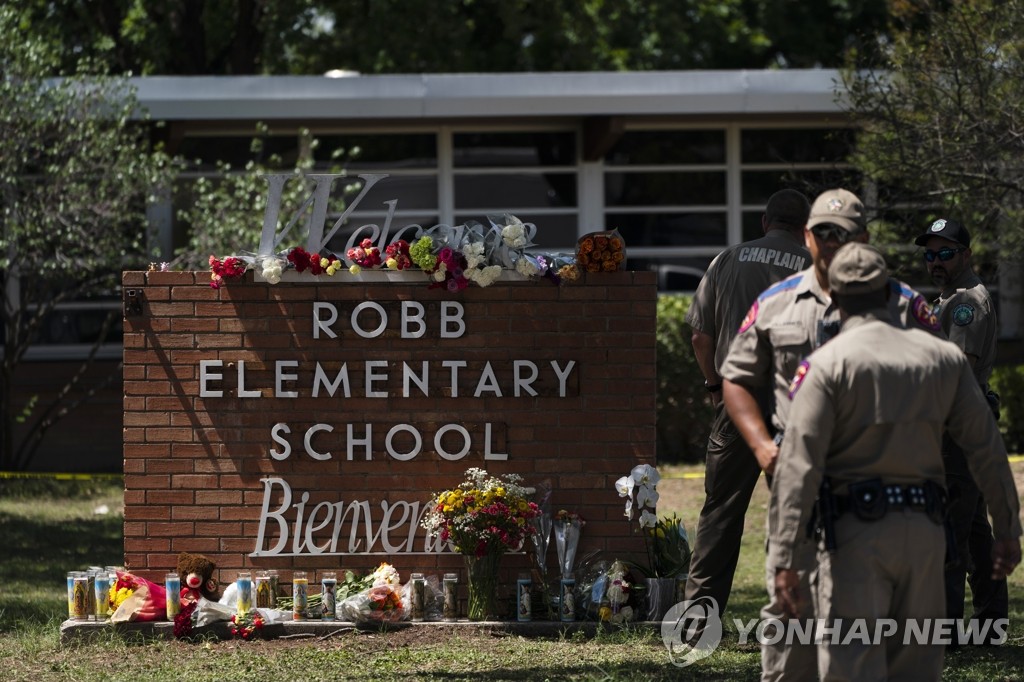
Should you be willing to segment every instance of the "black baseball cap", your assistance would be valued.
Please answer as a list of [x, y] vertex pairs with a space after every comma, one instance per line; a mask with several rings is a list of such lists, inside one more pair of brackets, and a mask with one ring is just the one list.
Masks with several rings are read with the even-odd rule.
[[938, 219], [933, 222], [927, 231], [919, 236], [915, 240], [915, 245], [924, 246], [930, 237], [940, 237], [960, 244], [965, 248], [970, 248], [971, 242], [971, 237], [966, 227], [962, 224], [956, 221], [947, 219]]

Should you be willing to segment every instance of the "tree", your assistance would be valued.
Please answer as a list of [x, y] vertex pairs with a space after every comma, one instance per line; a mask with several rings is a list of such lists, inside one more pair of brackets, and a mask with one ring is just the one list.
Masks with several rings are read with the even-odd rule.
[[[169, 181], [170, 164], [162, 154], [149, 151], [147, 128], [130, 119], [138, 106], [123, 80], [104, 76], [85, 63], [73, 77], [56, 80], [58, 56], [46, 42], [27, 39], [23, 17], [6, 5], [0, 11], [0, 94], [0, 209], [0, 322], [3, 326], [2, 362], [0, 366], [0, 469], [25, 469], [49, 428], [100, 387], [80, 385], [79, 379], [89, 367], [107, 332], [120, 320], [121, 310], [111, 311], [88, 358], [51, 404], [38, 404], [32, 397], [24, 404], [14, 405], [14, 375], [42, 326], [61, 302], [117, 294], [122, 268], [138, 268], [146, 259], [147, 239], [145, 213], [148, 191]], [[17, 421], [26, 422], [25, 437], [15, 443], [14, 428]], [[120, 370], [110, 380], [120, 379]]]
[[1019, 260], [1024, 254], [1024, 115], [1024, 0], [957, 0], [952, 3], [920, 0], [916, 2], [894, 2], [894, 25], [881, 68], [865, 70], [855, 58], [843, 78], [850, 111], [863, 127], [851, 162], [879, 187], [878, 203], [883, 207], [907, 207], [919, 210], [887, 213], [894, 240], [905, 243], [921, 229], [928, 217], [957, 216], [970, 226], [980, 246], [997, 252], [1001, 257]]
[[113, 71], [163, 75], [322, 74], [335, 68], [368, 74], [405, 73], [705, 69], [840, 66], [845, 51], [856, 47], [863, 56], [886, 28], [886, 0], [831, 0], [824, 2], [761, 0], [277, 0], [238, 0], [201, 3], [191, 0], [145, 3], [134, 0], [26, 0], [33, 29], [63, 49], [67, 62], [84, 55], [104, 60]]

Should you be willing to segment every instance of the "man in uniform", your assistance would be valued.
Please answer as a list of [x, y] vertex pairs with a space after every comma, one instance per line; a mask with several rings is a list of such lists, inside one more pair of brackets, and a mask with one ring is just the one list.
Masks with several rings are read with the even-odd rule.
[[[954, 345], [917, 330], [894, 326], [885, 303], [891, 291], [884, 260], [880, 252], [864, 244], [852, 244], [839, 251], [828, 270], [832, 294], [840, 309], [843, 330], [835, 339], [810, 355], [793, 381], [787, 430], [776, 468], [769, 513], [771, 546], [768, 561], [784, 611], [794, 617], [801, 613], [800, 603], [812, 597], [800, 583], [794, 560], [820, 493], [819, 518], [826, 535], [819, 549], [815, 611], [834, 631], [823, 633], [818, 668], [823, 679], [939, 680], [944, 647], [934, 641], [905, 636], [911, 624], [916, 628], [944, 617], [942, 568], [945, 549], [942, 432], [946, 427], [964, 450], [971, 472], [989, 501], [998, 540], [994, 547], [993, 575], [1004, 578], [1019, 564], [1021, 528], [1017, 493], [998, 428], [964, 354]], [[898, 632], [892, 636], [878, 637], [878, 621], [893, 618]], [[847, 637], [859, 622], [867, 629], [867, 637]]]
[[[733, 421], [766, 474], [772, 475], [787, 419], [789, 386], [801, 360], [836, 334], [839, 327], [839, 311], [830, 298], [827, 270], [839, 249], [849, 242], [865, 242], [869, 239], [864, 205], [858, 197], [845, 189], [833, 189], [820, 194], [813, 204], [805, 232], [805, 240], [812, 257], [811, 267], [770, 287], [759, 296], [747, 314], [722, 368], [725, 404]], [[762, 680], [813, 678], [816, 667], [816, 647], [797, 644], [788, 645], [783, 641], [762, 651]], [[892, 319], [902, 326], [923, 328], [932, 333], [939, 333], [938, 321], [924, 298], [901, 282], [891, 279], [889, 285], [892, 291], [888, 304]], [[785, 617], [774, 593], [774, 574], [770, 571], [766, 576], [767, 589], [772, 601], [760, 612], [763, 619]], [[802, 576], [806, 581], [816, 562], [813, 543], [806, 541], [800, 549]], [[772, 391], [770, 424], [765, 421], [757, 393], [767, 388]], [[807, 601], [803, 617], [813, 618], [812, 605]]]
[[[934, 283], [942, 289], [933, 307], [948, 338], [964, 351], [982, 392], [995, 398], [987, 389], [996, 354], [997, 322], [991, 296], [973, 270], [971, 262], [971, 237], [965, 226], [954, 220], [939, 219], [932, 223], [928, 230], [915, 239], [915, 244], [925, 247], [924, 256], [927, 269]], [[950, 514], [956, 546], [956, 559], [946, 569], [946, 600], [948, 617], [960, 620], [964, 614], [965, 580], [969, 571], [974, 613], [972, 618], [982, 624], [1008, 617], [1008, 596], [1006, 580], [991, 580], [992, 533], [984, 500], [970, 475], [962, 449], [947, 435], [943, 443], [946, 483], [952, 501]]]
[[762, 218], [763, 237], [726, 249], [712, 262], [700, 283], [685, 320], [693, 329], [692, 342], [697, 361], [705, 378], [705, 386], [716, 408], [716, 416], [707, 447], [705, 485], [706, 499], [698, 521], [684, 597], [691, 600], [706, 596], [715, 598], [722, 613], [726, 608], [738, 559], [745, 514], [759, 474], [757, 463], [729, 419], [721, 403], [722, 382], [719, 370], [744, 314], [759, 293], [771, 284], [807, 266], [810, 256], [803, 246], [802, 232], [810, 207], [807, 198], [799, 192], [785, 188], [770, 197]]

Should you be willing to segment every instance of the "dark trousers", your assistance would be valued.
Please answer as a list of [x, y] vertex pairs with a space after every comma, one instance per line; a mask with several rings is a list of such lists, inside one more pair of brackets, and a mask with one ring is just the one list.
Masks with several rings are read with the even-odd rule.
[[946, 435], [942, 444], [947, 486], [952, 500], [950, 515], [957, 552], [957, 560], [946, 566], [945, 585], [947, 617], [959, 619], [964, 616], [965, 584], [969, 580], [972, 595], [973, 611], [972, 619], [983, 621], [1007, 618], [1008, 610], [1007, 583], [1005, 579], [996, 581], [991, 580], [993, 537], [985, 502], [970, 473], [962, 449]]
[[725, 612], [737, 564], [746, 513], [760, 470], [755, 458], [729, 417], [723, 405], [719, 405], [708, 443], [706, 459], [705, 486], [706, 499], [698, 520], [685, 592], [685, 600], [692, 600], [702, 597], [712, 597], [717, 601], [720, 614]]

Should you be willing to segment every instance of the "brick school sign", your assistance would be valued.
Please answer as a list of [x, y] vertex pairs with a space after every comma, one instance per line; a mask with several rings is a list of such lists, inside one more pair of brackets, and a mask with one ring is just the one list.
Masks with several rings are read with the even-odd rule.
[[[638, 463], [652, 462], [655, 449], [655, 342], [656, 286], [654, 273], [624, 272], [585, 275], [576, 283], [556, 287], [546, 281], [504, 281], [455, 293], [429, 288], [422, 272], [297, 279], [272, 285], [246, 278], [212, 290], [207, 272], [124, 272], [123, 285], [142, 301], [140, 314], [125, 318], [124, 385], [125, 564], [155, 581], [174, 566], [178, 551], [200, 552], [217, 562], [223, 582], [243, 569], [278, 568], [287, 582], [290, 570], [370, 569], [386, 559], [405, 576], [414, 569], [432, 573], [461, 568], [463, 559], [425, 534], [419, 523], [433, 493], [458, 485], [468, 467], [522, 475], [526, 486], [551, 484], [551, 508], [580, 512], [587, 520], [577, 557], [593, 550], [637, 558], [642, 547], [612, 483]], [[507, 572], [527, 567], [527, 557], [511, 555], [503, 562]], [[547, 558], [552, 573], [556, 562], [554, 547]]]

